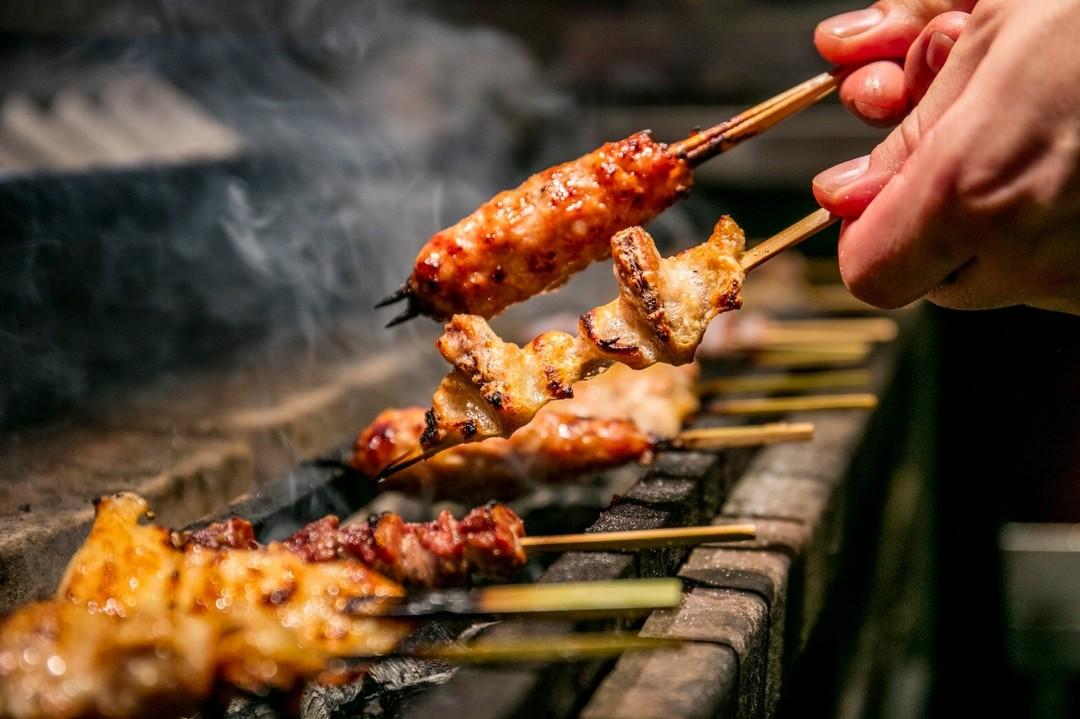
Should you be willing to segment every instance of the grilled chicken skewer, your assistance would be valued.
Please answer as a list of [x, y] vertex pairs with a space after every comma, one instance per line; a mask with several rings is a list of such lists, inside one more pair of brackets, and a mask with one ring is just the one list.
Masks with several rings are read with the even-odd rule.
[[423, 313], [441, 321], [461, 312], [490, 318], [513, 304], [565, 284], [570, 276], [609, 254], [608, 238], [620, 230], [644, 224], [689, 192], [692, 185], [692, 168], [834, 92], [837, 81], [835, 73], [823, 73], [729, 120], [669, 146], [653, 140], [648, 132], [640, 132], [620, 141], [607, 143], [592, 153], [534, 175], [517, 188], [500, 193], [470, 215], [433, 236], [419, 252], [407, 284], [376, 306], [408, 301], [406, 308], [388, 327]]
[[[459, 534], [487, 534], [487, 544], [472, 542], [488, 554], [485, 567], [503, 571], [522, 560], [520, 518], [498, 505], [473, 511], [481, 520], [456, 523], [443, 517], [429, 525], [409, 525], [383, 517], [354, 533], [331, 522], [316, 522], [286, 542], [256, 545], [250, 525], [239, 518], [183, 534], [142, 522], [151, 516], [145, 499], [122, 492], [99, 500], [90, 536], [70, 562], [54, 598], [26, 605], [0, 623], [0, 716], [18, 719], [190, 715], [209, 699], [235, 692], [295, 691], [305, 680], [342, 681], [356, 672], [346, 660], [390, 655], [416, 624], [407, 618], [437, 613], [606, 612], [674, 606], [682, 596], [678, 580], [607, 582], [591, 587], [569, 585], [507, 586], [467, 593], [451, 590], [403, 602], [404, 589], [370, 569], [367, 564], [394, 567], [387, 553], [396, 549], [420, 556], [426, 552], [452, 564], [463, 559], [452, 551]], [[701, 527], [700, 531], [729, 529], [723, 537], [702, 536], [694, 541], [753, 537], [753, 526]], [[374, 550], [373, 562], [357, 558]]]
[[782, 250], [836, 222], [829, 214], [819, 210], [744, 254], [742, 232], [730, 217], [721, 218], [707, 242], [662, 260], [650, 236], [636, 226], [611, 237], [615, 276], [620, 288], [620, 297], [581, 316], [578, 336], [560, 332], [543, 333], [523, 348], [501, 340], [482, 317], [455, 314], [437, 345], [444, 358], [455, 367], [436, 391], [421, 440], [425, 453], [400, 458], [382, 471], [383, 477], [448, 447], [492, 437], [506, 437], [532, 420], [546, 403], [572, 396], [571, 384], [600, 373], [616, 362], [640, 369], [659, 362], [680, 365], [690, 362], [711, 320], [721, 312], [741, 306], [739, 293], [745, 272]]
[[[463, 501], [516, 498], [535, 485], [572, 481], [583, 474], [636, 461], [647, 461], [665, 437], [676, 438], [686, 419], [697, 411], [700, 404], [695, 386], [699, 369], [694, 364], [682, 366], [655, 365], [639, 372], [620, 365], [592, 381], [575, 384], [573, 398], [557, 401], [541, 409], [535, 420], [506, 439], [495, 438], [454, 448], [385, 479], [382, 489]], [[399, 456], [420, 449], [420, 437], [426, 427], [426, 409], [418, 407], [386, 409], [358, 434], [349, 465], [370, 478]]]
[[708, 323], [720, 312], [738, 307], [743, 271], [739, 263], [744, 241], [742, 232], [730, 217], [720, 219], [707, 242], [662, 260], [651, 237], [637, 226], [615, 234], [610, 240], [620, 297], [581, 316], [578, 335], [559, 332], [544, 333], [524, 347], [502, 341], [481, 316], [454, 315], [436, 344], [442, 356], [456, 368], [442, 382], [434, 397], [422, 443], [427, 448], [508, 435], [528, 423], [547, 402], [572, 397], [572, 385], [618, 362], [638, 370], [658, 362], [679, 365], [689, 363]]
[[[255, 549], [214, 549], [196, 544], [177, 550], [166, 528], [141, 523], [149, 514], [146, 500], [126, 492], [99, 500], [91, 534], [69, 564], [54, 599], [23, 606], [0, 626], [0, 715], [7, 717], [173, 716], [196, 709], [220, 684], [242, 690], [292, 689], [304, 680], [319, 677], [335, 657], [390, 653], [413, 627], [406, 621], [381, 616], [405, 590], [354, 559], [312, 564], [278, 543]], [[350, 600], [365, 598], [367, 615], [350, 612]]]
[[[648, 463], [658, 450], [690, 450], [705, 451], [812, 439], [813, 425], [805, 423], [787, 423], [689, 430], [664, 439], [643, 431], [630, 419], [581, 417], [560, 412], [542, 412], [538, 418], [508, 438], [491, 438], [481, 442], [455, 446], [422, 462], [417, 462], [383, 479], [382, 489], [468, 502], [484, 496], [509, 499], [521, 496], [537, 485], [552, 485], [576, 481], [581, 475], [635, 462]], [[425, 426], [425, 409], [417, 407], [385, 410], [358, 438], [350, 465], [368, 477], [374, 476], [394, 458], [420, 452], [419, 438]]]

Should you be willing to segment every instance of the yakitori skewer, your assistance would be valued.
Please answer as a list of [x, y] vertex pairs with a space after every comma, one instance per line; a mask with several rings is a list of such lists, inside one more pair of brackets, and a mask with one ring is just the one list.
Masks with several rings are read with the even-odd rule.
[[[169, 529], [144, 522], [150, 513], [146, 501], [127, 492], [100, 499], [89, 537], [69, 563], [54, 598], [24, 606], [0, 621], [0, 714], [18, 719], [99, 717], [188, 716], [218, 692], [292, 691], [308, 679], [341, 677], [347, 658], [391, 655], [415, 626], [415, 619], [439, 614], [613, 616], [678, 605], [682, 594], [678, 579], [628, 580], [589, 585], [559, 584], [491, 587], [473, 591], [447, 590], [414, 596], [354, 558], [310, 561], [282, 544], [237, 547], [177, 542]], [[218, 540], [247, 544], [239, 526], [227, 525]]]
[[[541, 409], [534, 420], [508, 438], [496, 438], [457, 446], [390, 476], [380, 483], [380, 489], [434, 498], [469, 501], [516, 498], [535, 486], [571, 483], [596, 472], [634, 462], [649, 463], [658, 451], [685, 449], [679, 439], [685, 421], [701, 408], [695, 383], [699, 371], [696, 364], [680, 366], [656, 364], [638, 372], [620, 364], [594, 379], [576, 383], [572, 388], [575, 397], [554, 402]], [[421, 455], [420, 437], [427, 427], [424, 407], [387, 408], [358, 434], [348, 465], [366, 477], [373, 477], [386, 465], [410, 451]], [[806, 439], [801, 430], [775, 434], [772, 427], [756, 436], [753, 427], [739, 430], [724, 429], [711, 435], [712, 451], [726, 448], [737, 437], [745, 442]]]
[[872, 378], [867, 370], [842, 370], [800, 373], [783, 373], [755, 374], [707, 379], [698, 383], [697, 390], [700, 396], [725, 395], [744, 393], [786, 393], [811, 390], [858, 388], [867, 386]]
[[[657, 451], [711, 451], [788, 442], [809, 441], [813, 436], [813, 425], [808, 423], [784, 423], [685, 430], [671, 437], [658, 437], [642, 431], [630, 420], [605, 420], [548, 413], [507, 439], [494, 438], [477, 443], [425, 450], [417, 441], [400, 442], [412, 446], [402, 454], [389, 453], [389, 445], [381, 445], [378, 451], [354, 454], [352, 466], [369, 475], [375, 470], [384, 488], [416, 493], [426, 489], [436, 497], [461, 499], [484, 493], [503, 498], [515, 496], [527, 485], [564, 482], [570, 478], [636, 461], [648, 463]], [[530, 436], [533, 431], [552, 436], [550, 444]], [[398, 439], [415, 437], [419, 425], [414, 419], [412, 437], [399, 431]], [[380, 457], [392, 459], [393, 472], [382, 469], [388, 465]], [[362, 434], [357, 446], [367, 445], [369, 439]], [[560, 429], [549, 431], [552, 424]]]
[[[437, 588], [464, 585], [473, 575], [504, 580], [512, 577], [525, 565], [527, 552], [546, 546], [544, 537], [526, 537], [523, 521], [507, 506], [494, 502], [472, 509], [460, 521], [444, 510], [431, 522], [407, 522], [392, 512], [376, 514], [361, 522], [342, 524], [337, 516], [328, 515], [308, 524], [281, 542], [280, 546], [307, 562], [357, 561], [373, 571], [409, 588]], [[556, 544], [579, 543], [572, 548], [588, 548], [600, 543], [609, 548], [635, 549], [642, 543], [661, 542], [686, 545], [707, 541], [738, 541], [754, 531], [752, 526], [741, 526], [735, 529], [706, 527], [651, 530], [646, 532], [594, 533], [561, 536]], [[172, 534], [172, 543], [177, 549], [204, 548], [214, 551], [233, 549], [259, 549], [250, 524], [244, 518], [234, 518], [197, 529]]]
[[876, 395], [868, 393], [850, 393], [844, 394], [756, 398], [714, 400], [707, 407], [707, 412], [716, 415], [739, 415], [778, 414], [792, 412], [851, 409], [874, 409], [878, 403]]
[[835, 91], [838, 82], [835, 73], [823, 73], [735, 117], [669, 146], [654, 141], [646, 131], [606, 145], [581, 158], [546, 170], [527, 179], [520, 187], [500, 193], [467, 217], [434, 235], [419, 252], [407, 283], [379, 303], [379, 307], [406, 300], [406, 308], [387, 325], [394, 325], [422, 314], [441, 320], [462, 312], [490, 318], [515, 303], [564, 284], [570, 276], [609, 254], [608, 238], [621, 230], [648, 222], [691, 189], [693, 167], [763, 131]]
[[[834, 223], [838, 219], [821, 209], [744, 253], [742, 232], [730, 217], [720, 218], [708, 242], [662, 260], [650, 236], [638, 227], [624, 230], [611, 238], [615, 275], [620, 288], [619, 299], [583, 314], [577, 336], [555, 331], [542, 334], [524, 348], [501, 340], [480, 316], [454, 315], [437, 344], [441, 353], [456, 368], [443, 381], [435, 394], [421, 441], [429, 454], [455, 445], [498, 436], [508, 436], [529, 422], [546, 403], [572, 395], [571, 384], [602, 372], [616, 362], [640, 369], [659, 362], [678, 365], [690, 362], [710, 321], [721, 312], [741, 306], [739, 294], [745, 272]], [[415, 451], [388, 466], [380, 475], [385, 476], [419, 459]]]

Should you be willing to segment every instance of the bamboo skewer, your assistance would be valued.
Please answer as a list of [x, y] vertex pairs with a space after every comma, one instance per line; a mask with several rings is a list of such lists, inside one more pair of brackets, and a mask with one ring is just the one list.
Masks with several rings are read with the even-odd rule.
[[880, 341], [864, 332], [840, 330], [789, 327], [777, 327], [769, 326], [758, 330], [750, 339], [735, 342], [733, 348], [740, 350], [766, 349], [793, 345], [814, 346], [822, 346], [835, 345], [848, 346]]
[[[447, 589], [412, 595], [389, 607], [380, 606], [380, 616], [421, 617], [444, 615], [499, 615], [512, 614], [607, 615], [678, 606], [682, 596], [682, 582], [673, 578], [661, 578], [542, 584], [517, 584], [493, 586], [475, 590]], [[346, 610], [351, 614], [371, 614], [371, 598], [363, 597], [350, 602]]]
[[770, 320], [767, 328], [781, 331], [810, 330], [826, 333], [835, 333], [842, 336], [853, 334], [861, 335], [864, 341], [875, 342], [887, 342], [897, 338], [900, 328], [895, 320], [885, 317], [874, 318], [866, 317], [859, 318], [833, 318], [782, 320]]
[[819, 209], [768, 239], [760, 243], [743, 253], [740, 263], [745, 272], [749, 272], [783, 251], [799, 243], [838, 222], [840, 218], [834, 216], [825, 209]]
[[715, 415], [774, 414], [790, 412], [849, 409], [874, 409], [879, 402], [875, 395], [867, 393], [843, 394], [720, 400], [712, 401], [707, 408], [707, 413]]
[[695, 166], [732, 148], [744, 141], [760, 134], [783, 120], [828, 96], [838, 88], [838, 76], [831, 71], [818, 75], [755, 106], [726, 121], [696, 133], [681, 141], [671, 144], [669, 148], [672, 153], [684, 157]]
[[404, 453], [393, 460], [373, 478], [375, 482], [380, 482], [392, 475], [418, 463], [424, 461], [441, 452], [457, 445], [451, 442], [441, 444], [425, 449], [421, 447], [416, 447]]
[[831, 389], [865, 387], [870, 381], [870, 373], [865, 370], [849, 370], [847, 371], [830, 371], [802, 374], [767, 374], [727, 377], [705, 380], [698, 384], [697, 389], [698, 396], [725, 395], [739, 393], [768, 392], [793, 392], [805, 390]]
[[[832, 215], [824, 209], [819, 209], [768, 239], [743, 253], [740, 262], [744, 272], [749, 272], [783, 251], [805, 240], [837, 222], [839, 218]], [[404, 454], [390, 463], [378, 473], [375, 480], [380, 481], [391, 475], [428, 458], [439, 452], [454, 446], [454, 442], [422, 450], [416, 449]], [[681, 447], [682, 443], [674, 443], [671, 447]], [[841, 349], [848, 349], [839, 345], [837, 351], [842, 354]], [[823, 346], [811, 345], [816, 351]], [[746, 445], [721, 445], [725, 446], [748, 446]], [[758, 443], [751, 440], [750, 444]], [[830, 346], [829, 351], [834, 351]]]
[[708, 428], [685, 430], [675, 439], [671, 441], [673, 448], [685, 450], [710, 450], [765, 445], [794, 441], [808, 441], [813, 438], [814, 428], [813, 423], [775, 423], [755, 426]]
[[752, 524], [735, 524], [692, 527], [680, 527], [650, 530], [639, 530], [522, 537], [521, 546], [528, 552], [606, 551], [626, 551], [636, 549], [692, 545], [715, 542], [728, 542], [752, 539], [756, 537], [756, 527]]
[[752, 360], [755, 366], [777, 368], [782, 367], [791, 369], [828, 367], [838, 365], [849, 365], [863, 363], [870, 357], [871, 349], [869, 345], [854, 344], [834, 347], [793, 345], [782, 348], [777, 348], [753, 354]]

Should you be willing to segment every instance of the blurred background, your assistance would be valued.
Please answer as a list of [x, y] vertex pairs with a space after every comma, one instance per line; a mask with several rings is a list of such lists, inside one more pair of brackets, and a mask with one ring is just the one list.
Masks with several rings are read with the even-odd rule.
[[[431, 344], [439, 327], [425, 321], [386, 331], [371, 304], [400, 284], [423, 240], [529, 173], [645, 127], [665, 141], [715, 123], [824, 69], [810, 42], [815, 22], [854, 3], [767, 0], [540, 2], [328, 0], [171, 1], [56, 0], [46, 3], [0, 2], [0, 416], [5, 447], [63, 429], [146, 387], [210, 369], [251, 385], [286, 372], [296, 383], [335, 362]], [[784, 716], [921, 716], [984, 707], [1042, 716], [1064, 716], [1080, 706], [1080, 496], [1080, 323], [1074, 318], [1019, 309], [966, 314], [923, 308], [913, 372], [921, 384], [916, 441], [906, 446], [909, 495], [888, 497], [921, 518], [886, 536], [891, 570], [852, 577], [859, 605], [831, 607], [780, 710]], [[667, 250], [700, 242], [719, 213], [731, 213], [753, 238], [766, 236], [814, 209], [808, 181], [823, 168], [868, 151], [884, 134], [854, 122], [834, 100], [818, 106], [701, 168], [694, 194], [649, 227]], [[509, 324], [611, 294], [607, 268], [596, 268], [560, 294], [509, 312]], [[814, 239], [806, 254], [829, 258], [836, 243], [834, 233]]]

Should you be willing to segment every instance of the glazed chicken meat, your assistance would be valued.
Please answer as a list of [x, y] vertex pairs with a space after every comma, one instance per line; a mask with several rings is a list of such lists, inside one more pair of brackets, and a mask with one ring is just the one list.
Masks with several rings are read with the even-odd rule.
[[411, 313], [421, 312], [439, 320], [457, 313], [468, 313], [490, 318], [515, 303], [564, 284], [571, 275], [608, 256], [610, 236], [623, 229], [649, 221], [690, 190], [692, 179], [691, 165], [642, 131], [620, 141], [607, 143], [592, 153], [529, 177], [520, 187], [502, 192], [456, 224], [435, 234], [419, 252], [405, 290]]
[[[257, 548], [214, 548], [191, 542], [178, 549], [168, 528], [143, 523], [149, 514], [145, 499], [123, 492], [100, 500], [89, 538], [70, 561], [54, 598], [19, 608], [0, 625], [0, 717], [175, 716], [197, 707], [222, 686], [248, 691], [291, 690], [306, 680], [322, 676], [335, 658], [384, 654], [393, 650], [412, 628], [410, 622], [378, 616], [405, 591], [355, 559], [311, 563], [279, 543]], [[365, 600], [363, 612], [358, 614], [349, 604], [358, 597]]]

